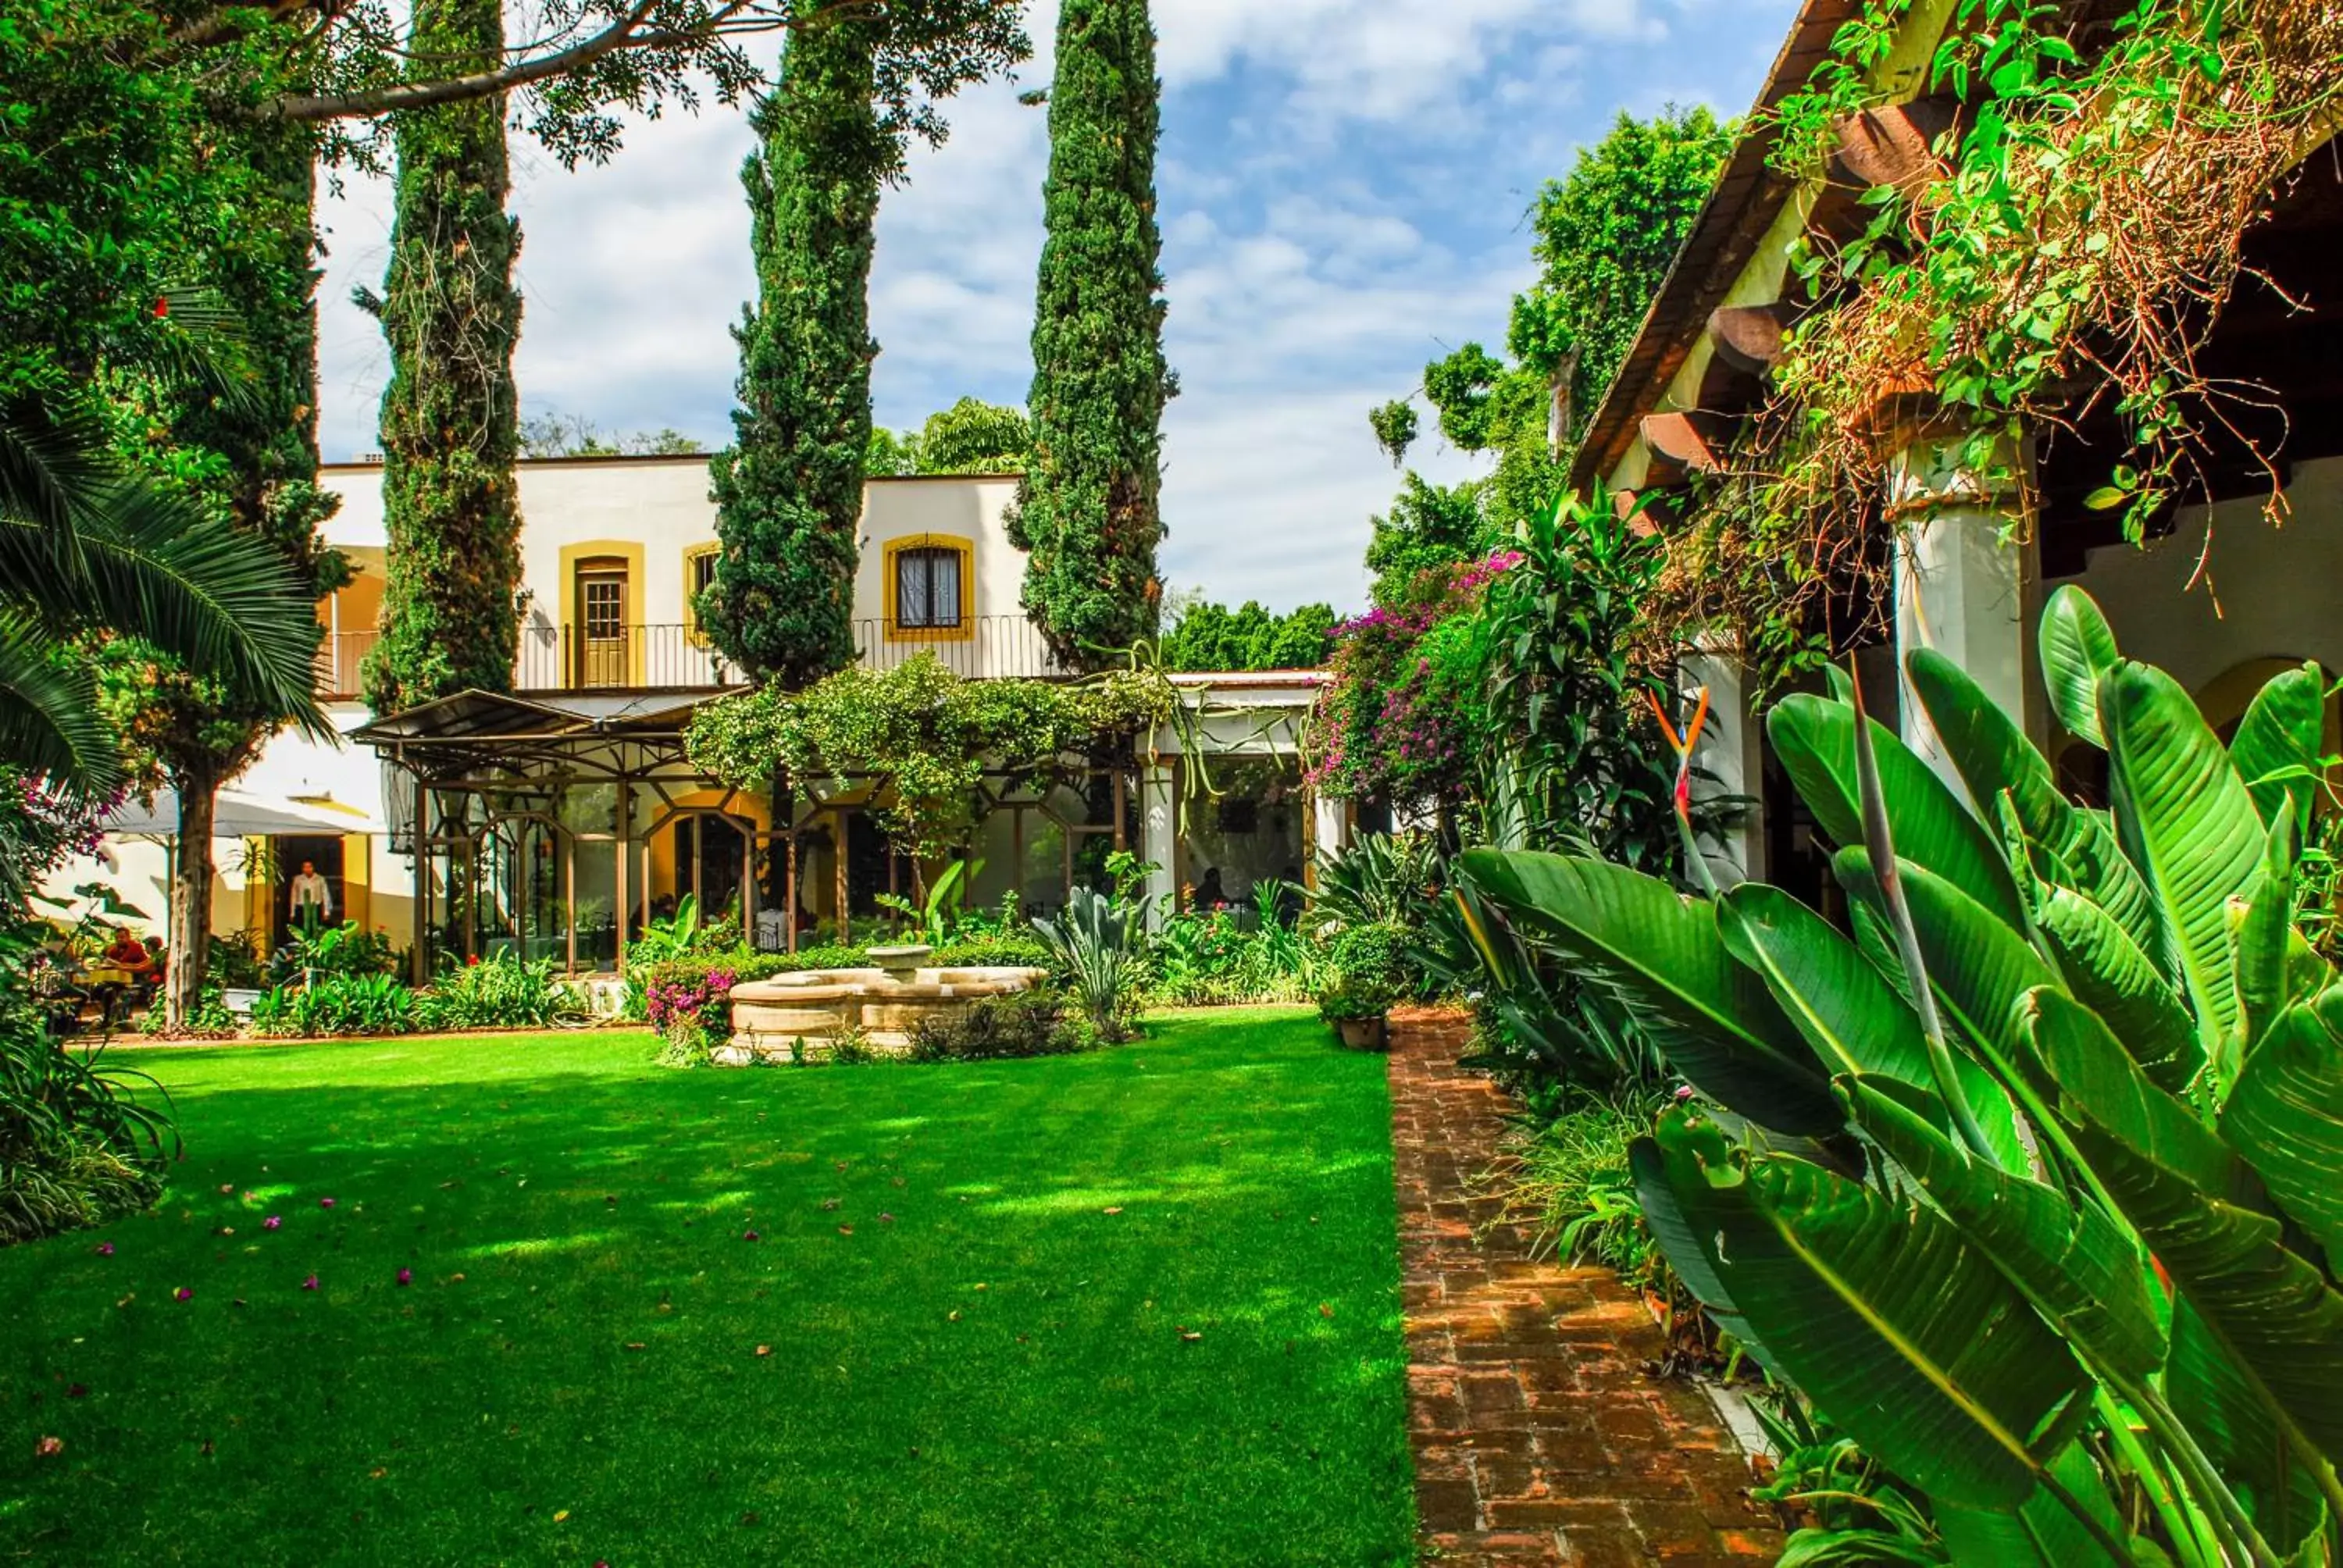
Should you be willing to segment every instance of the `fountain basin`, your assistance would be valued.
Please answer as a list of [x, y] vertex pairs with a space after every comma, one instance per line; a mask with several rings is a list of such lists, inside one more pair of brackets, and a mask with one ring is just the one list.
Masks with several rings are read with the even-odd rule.
[[982, 998], [1022, 991], [1047, 977], [1044, 970], [1019, 966], [947, 969], [862, 969], [801, 971], [734, 986], [729, 1000], [732, 1033], [728, 1042], [710, 1052], [713, 1061], [723, 1066], [823, 1060], [833, 1053], [840, 1036], [859, 1033], [865, 1044], [885, 1055], [908, 1053], [912, 1030], [924, 1019], [951, 1015]]

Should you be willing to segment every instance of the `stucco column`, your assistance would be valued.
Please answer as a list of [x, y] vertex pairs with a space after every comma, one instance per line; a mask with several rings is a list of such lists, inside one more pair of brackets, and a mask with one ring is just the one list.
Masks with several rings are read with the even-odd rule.
[[[1697, 651], [1686, 654], [1681, 662], [1684, 686], [1709, 692], [1709, 714], [1693, 751], [1694, 800], [1703, 801], [1725, 797], [1746, 798], [1737, 820], [1704, 843], [1704, 856], [1721, 887], [1765, 876], [1763, 815], [1760, 803], [1764, 776], [1761, 721], [1752, 700], [1755, 684], [1737, 654], [1725, 645], [1704, 640]], [[1675, 716], [1681, 723], [1688, 712]]]
[[1141, 773], [1141, 809], [1143, 837], [1141, 855], [1156, 867], [1148, 875], [1146, 890], [1151, 897], [1150, 922], [1156, 925], [1175, 908], [1177, 893], [1177, 804], [1174, 759], [1158, 754], [1142, 762]]
[[[1336, 857], [1350, 846], [1350, 822], [1347, 801], [1313, 789], [1311, 793], [1313, 842], [1316, 856]], [[1311, 869], [1314, 878], [1314, 865]]]
[[1901, 734], [1907, 744], [1959, 791], [1962, 786], [1903, 670], [1911, 651], [1930, 647], [1955, 663], [2039, 742], [2043, 711], [2030, 636], [2040, 598], [2038, 558], [2013, 482], [1964, 470], [1956, 441], [1922, 437], [1896, 456], [1889, 474], [1891, 514], [1900, 524], [1894, 554], [1895, 633], [1901, 691]]

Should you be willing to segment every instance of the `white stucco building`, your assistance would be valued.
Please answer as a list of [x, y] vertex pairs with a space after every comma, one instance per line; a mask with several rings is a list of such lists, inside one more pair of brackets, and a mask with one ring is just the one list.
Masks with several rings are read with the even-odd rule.
[[[890, 850], [871, 816], [884, 780], [841, 791], [739, 791], [699, 773], [683, 756], [679, 737], [695, 706], [744, 683], [696, 627], [692, 599], [712, 571], [718, 543], [707, 457], [538, 458], [519, 464], [522, 628], [509, 694], [468, 694], [377, 720], [360, 698], [362, 663], [377, 638], [387, 548], [379, 464], [328, 465], [321, 477], [343, 503], [325, 533], [357, 569], [354, 580], [320, 604], [319, 689], [343, 745], [281, 735], [219, 800], [214, 928], [273, 945], [285, 929], [291, 880], [307, 864], [328, 882], [334, 913], [387, 931], [424, 969], [437, 957], [512, 949], [583, 970], [613, 966], [643, 921], [693, 893], [708, 919], [731, 917], [769, 947], [877, 911], [880, 892], [910, 892], [921, 871]], [[972, 901], [989, 904], [1013, 889], [1030, 909], [1047, 910], [1121, 848], [1160, 863], [1155, 890], [1170, 898], [1217, 869], [1224, 890], [1242, 900], [1259, 879], [1295, 876], [1348, 831], [1344, 811], [1310, 798], [1297, 756], [1318, 676], [1299, 671], [1180, 677], [1178, 688], [1194, 719], [1140, 739], [1124, 763], [1073, 771], [1040, 792], [990, 786], [972, 859]], [[1021, 604], [1024, 560], [1004, 527], [1016, 476], [875, 478], [867, 484], [854, 609], [860, 659], [882, 669], [927, 654], [966, 678], [1064, 675]], [[168, 797], [126, 808], [97, 856], [63, 869], [54, 889], [103, 879], [160, 930], [176, 842], [176, 809]], [[1199, 739], [1210, 753], [1211, 791], [1184, 745]]]

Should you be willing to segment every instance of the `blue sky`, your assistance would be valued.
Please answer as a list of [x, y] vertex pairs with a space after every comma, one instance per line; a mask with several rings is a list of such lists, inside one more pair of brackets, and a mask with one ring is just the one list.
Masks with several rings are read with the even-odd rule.
[[[1501, 344], [1510, 296], [1532, 276], [1523, 215], [1534, 194], [1618, 115], [1699, 101], [1736, 115], [1752, 101], [1795, 11], [1795, 0], [1155, 0], [1165, 98], [1159, 179], [1170, 313], [1166, 346], [1184, 388], [1165, 417], [1165, 572], [1174, 586], [1232, 600], [1361, 602], [1368, 522], [1397, 487], [1364, 422], [1367, 407], [1416, 387], [1424, 362], [1469, 339]], [[715, 109], [636, 126], [612, 165], [573, 174], [515, 140], [526, 314], [517, 371], [526, 410], [580, 415], [612, 433], [673, 426], [716, 446], [728, 438], [736, 358], [729, 329], [753, 287], [738, 166], [752, 142], [740, 114]], [[909, 184], [884, 199], [872, 289], [877, 418], [904, 427], [963, 395], [1022, 402], [1046, 156], [1046, 112], [1015, 103], [1020, 87], [1047, 84], [1054, 0], [1042, 0], [1030, 22], [1041, 54], [1015, 84], [990, 83], [950, 106], [953, 136], [940, 151], [915, 150]], [[387, 358], [377, 327], [347, 303], [353, 285], [378, 285], [387, 255], [387, 189], [357, 181], [322, 213], [330, 245], [321, 345], [325, 455], [344, 459], [369, 450]], [[1428, 430], [1413, 465], [1442, 478], [1474, 471]]]

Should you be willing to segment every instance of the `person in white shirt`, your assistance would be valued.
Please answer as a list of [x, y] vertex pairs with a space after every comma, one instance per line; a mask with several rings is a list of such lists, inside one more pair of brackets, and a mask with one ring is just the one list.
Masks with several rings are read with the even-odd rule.
[[290, 882], [290, 910], [295, 922], [300, 923], [312, 915], [320, 922], [329, 922], [332, 918], [332, 898], [330, 886], [325, 878], [317, 873], [312, 861], [304, 860], [300, 873]]

